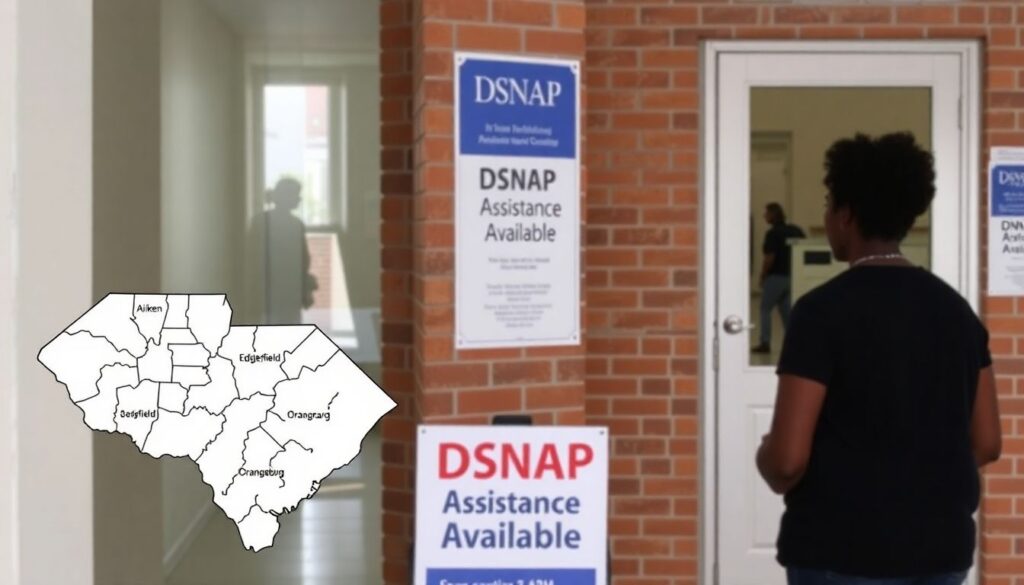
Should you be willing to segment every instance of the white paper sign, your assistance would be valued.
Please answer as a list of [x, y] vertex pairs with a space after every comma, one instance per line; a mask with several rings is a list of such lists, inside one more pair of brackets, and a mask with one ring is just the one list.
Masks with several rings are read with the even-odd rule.
[[443, 426], [420, 426], [418, 430], [416, 498], [415, 585], [499, 584], [506, 585], [607, 585], [608, 432], [605, 427]]
[[989, 167], [988, 266], [988, 295], [993, 296], [1024, 296], [1024, 148], [992, 148]]
[[460, 349], [580, 344], [580, 257], [579, 62], [463, 53], [455, 53], [455, 327], [455, 346]]

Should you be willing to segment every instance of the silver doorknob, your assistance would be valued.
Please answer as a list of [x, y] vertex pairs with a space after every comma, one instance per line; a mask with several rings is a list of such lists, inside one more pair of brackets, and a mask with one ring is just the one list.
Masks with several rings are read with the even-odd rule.
[[738, 334], [745, 330], [751, 330], [755, 328], [754, 324], [746, 325], [745, 326], [741, 317], [734, 315], [729, 315], [723, 322], [723, 329], [730, 334]]

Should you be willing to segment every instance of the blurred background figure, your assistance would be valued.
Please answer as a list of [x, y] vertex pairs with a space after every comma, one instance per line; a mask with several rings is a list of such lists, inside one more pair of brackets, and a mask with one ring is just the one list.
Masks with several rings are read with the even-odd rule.
[[313, 292], [317, 287], [316, 279], [310, 272], [310, 256], [307, 243], [305, 224], [293, 212], [300, 205], [302, 185], [296, 179], [282, 178], [268, 193], [268, 200], [274, 206], [262, 214], [265, 251], [265, 285], [266, 295], [264, 300], [265, 324], [297, 324], [302, 322], [300, 311], [313, 305]]
[[777, 305], [784, 329], [788, 323], [791, 300], [791, 253], [789, 239], [806, 237], [802, 229], [797, 226], [786, 222], [785, 212], [780, 204], [773, 202], [766, 205], [764, 219], [771, 226], [765, 235], [762, 249], [764, 256], [759, 280], [762, 291], [760, 309], [760, 343], [750, 350], [755, 353], [769, 353], [771, 336], [771, 312]]

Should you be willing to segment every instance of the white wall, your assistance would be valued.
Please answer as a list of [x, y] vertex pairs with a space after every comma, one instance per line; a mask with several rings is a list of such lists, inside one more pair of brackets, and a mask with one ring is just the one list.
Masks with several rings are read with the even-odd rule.
[[[93, 0], [93, 286], [96, 301], [112, 291], [157, 291], [160, 287], [160, 47], [159, 32], [160, 0]], [[162, 577], [163, 544], [161, 495], [162, 463], [142, 453], [125, 434], [93, 433], [95, 583], [107, 585], [161, 585]]]
[[165, 457], [160, 460], [163, 469], [162, 478], [163, 549], [162, 570], [165, 576], [173, 570], [203, 527], [211, 514], [224, 514], [221, 510], [213, 506], [213, 490], [207, 484], [203, 483], [196, 464], [186, 459]]
[[[91, 3], [78, 0], [17, 0], [15, 116], [17, 137], [15, 143], [17, 184], [12, 195], [9, 189], [9, 172], [2, 172], [4, 211], [0, 240], [11, 243], [4, 253], [0, 314], [9, 325], [0, 329], [7, 350], [14, 348], [12, 368], [5, 367], [2, 402], [9, 407], [14, 402], [13, 430], [5, 420], [0, 429], [16, 432], [14, 451], [0, 452], [0, 463], [14, 492], [15, 578], [8, 582], [24, 585], [85, 585], [93, 582], [93, 509], [91, 432], [83, 425], [81, 412], [68, 399], [66, 391], [36, 360], [37, 350], [92, 304], [92, 241], [91, 152], [92, 24]], [[5, 97], [0, 110], [10, 112], [10, 20], [1, 17], [0, 91]], [[4, 9], [9, 13], [11, 0], [5, 0]], [[11, 156], [0, 151], [0, 161]]]
[[162, 288], [198, 292], [221, 292], [234, 293], [240, 270], [241, 253], [239, 232], [244, 222], [242, 104], [243, 89], [240, 42], [206, 2], [195, 0], [164, 0], [162, 5], [163, 145], [162, 266]]
[[[94, 207], [93, 274], [98, 298], [111, 291], [156, 292], [160, 287], [160, 280], [161, 98], [160, 0], [92, 0], [94, 40], [93, 69], [93, 110], [94, 146], [93, 161]], [[126, 239], [132, 242], [131, 246], [123, 245]]]
[[[166, 292], [225, 292], [235, 306], [242, 292], [237, 285], [245, 252], [241, 247], [245, 211], [243, 162], [244, 158], [242, 60], [239, 40], [205, 1], [196, 0], [163, 0], [161, 12], [162, 135], [161, 288]], [[211, 488], [203, 484], [195, 464], [189, 460], [163, 458], [163, 532], [165, 559], [175, 560], [176, 545], [189, 536], [190, 527], [212, 499]]]
[[[16, 41], [16, 0], [0, 0], [0, 323], [16, 323], [14, 292], [15, 270], [13, 240], [15, 229], [13, 210], [14, 158], [14, 124]], [[16, 446], [15, 423], [16, 403], [14, 389], [16, 385], [14, 350], [15, 338], [13, 328], [2, 328], [0, 332], [0, 465], [9, 470], [15, 470], [16, 459], [14, 455]], [[17, 501], [13, 481], [1, 481], [0, 486], [0, 574], [0, 583], [17, 583], [14, 542], [16, 537]]]
[[378, 64], [362, 66], [352, 66], [345, 69], [347, 101], [348, 111], [344, 115], [347, 164], [346, 172], [348, 199], [347, 204], [348, 224], [341, 234], [340, 249], [345, 268], [347, 285], [352, 306], [360, 308], [381, 306], [380, 280], [381, 254], [365, 252], [380, 249], [380, 115], [379, 111], [380, 93], [379, 86], [380, 70]]

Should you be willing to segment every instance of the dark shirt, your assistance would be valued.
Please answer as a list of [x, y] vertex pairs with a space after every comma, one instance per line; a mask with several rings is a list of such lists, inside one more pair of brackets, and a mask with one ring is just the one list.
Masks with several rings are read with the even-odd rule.
[[987, 331], [968, 304], [952, 287], [919, 266], [855, 266], [802, 296], [793, 307], [777, 369], [778, 374], [794, 374], [826, 385], [824, 403], [815, 429], [809, 462], [802, 480], [787, 493], [777, 546], [777, 559], [782, 565], [820, 569], [875, 578], [903, 577], [969, 569], [972, 563], [976, 530], [972, 515], [979, 503], [980, 479], [968, 436], [979, 370], [991, 364]]
[[764, 254], [774, 254], [774, 261], [766, 274], [771, 274], [789, 276], [791, 271], [790, 245], [785, 241], [789, 238], [802, 238], [806, 236], [798, 226], [790, 224], [775, 224], [766, 232], [762, 249]]

